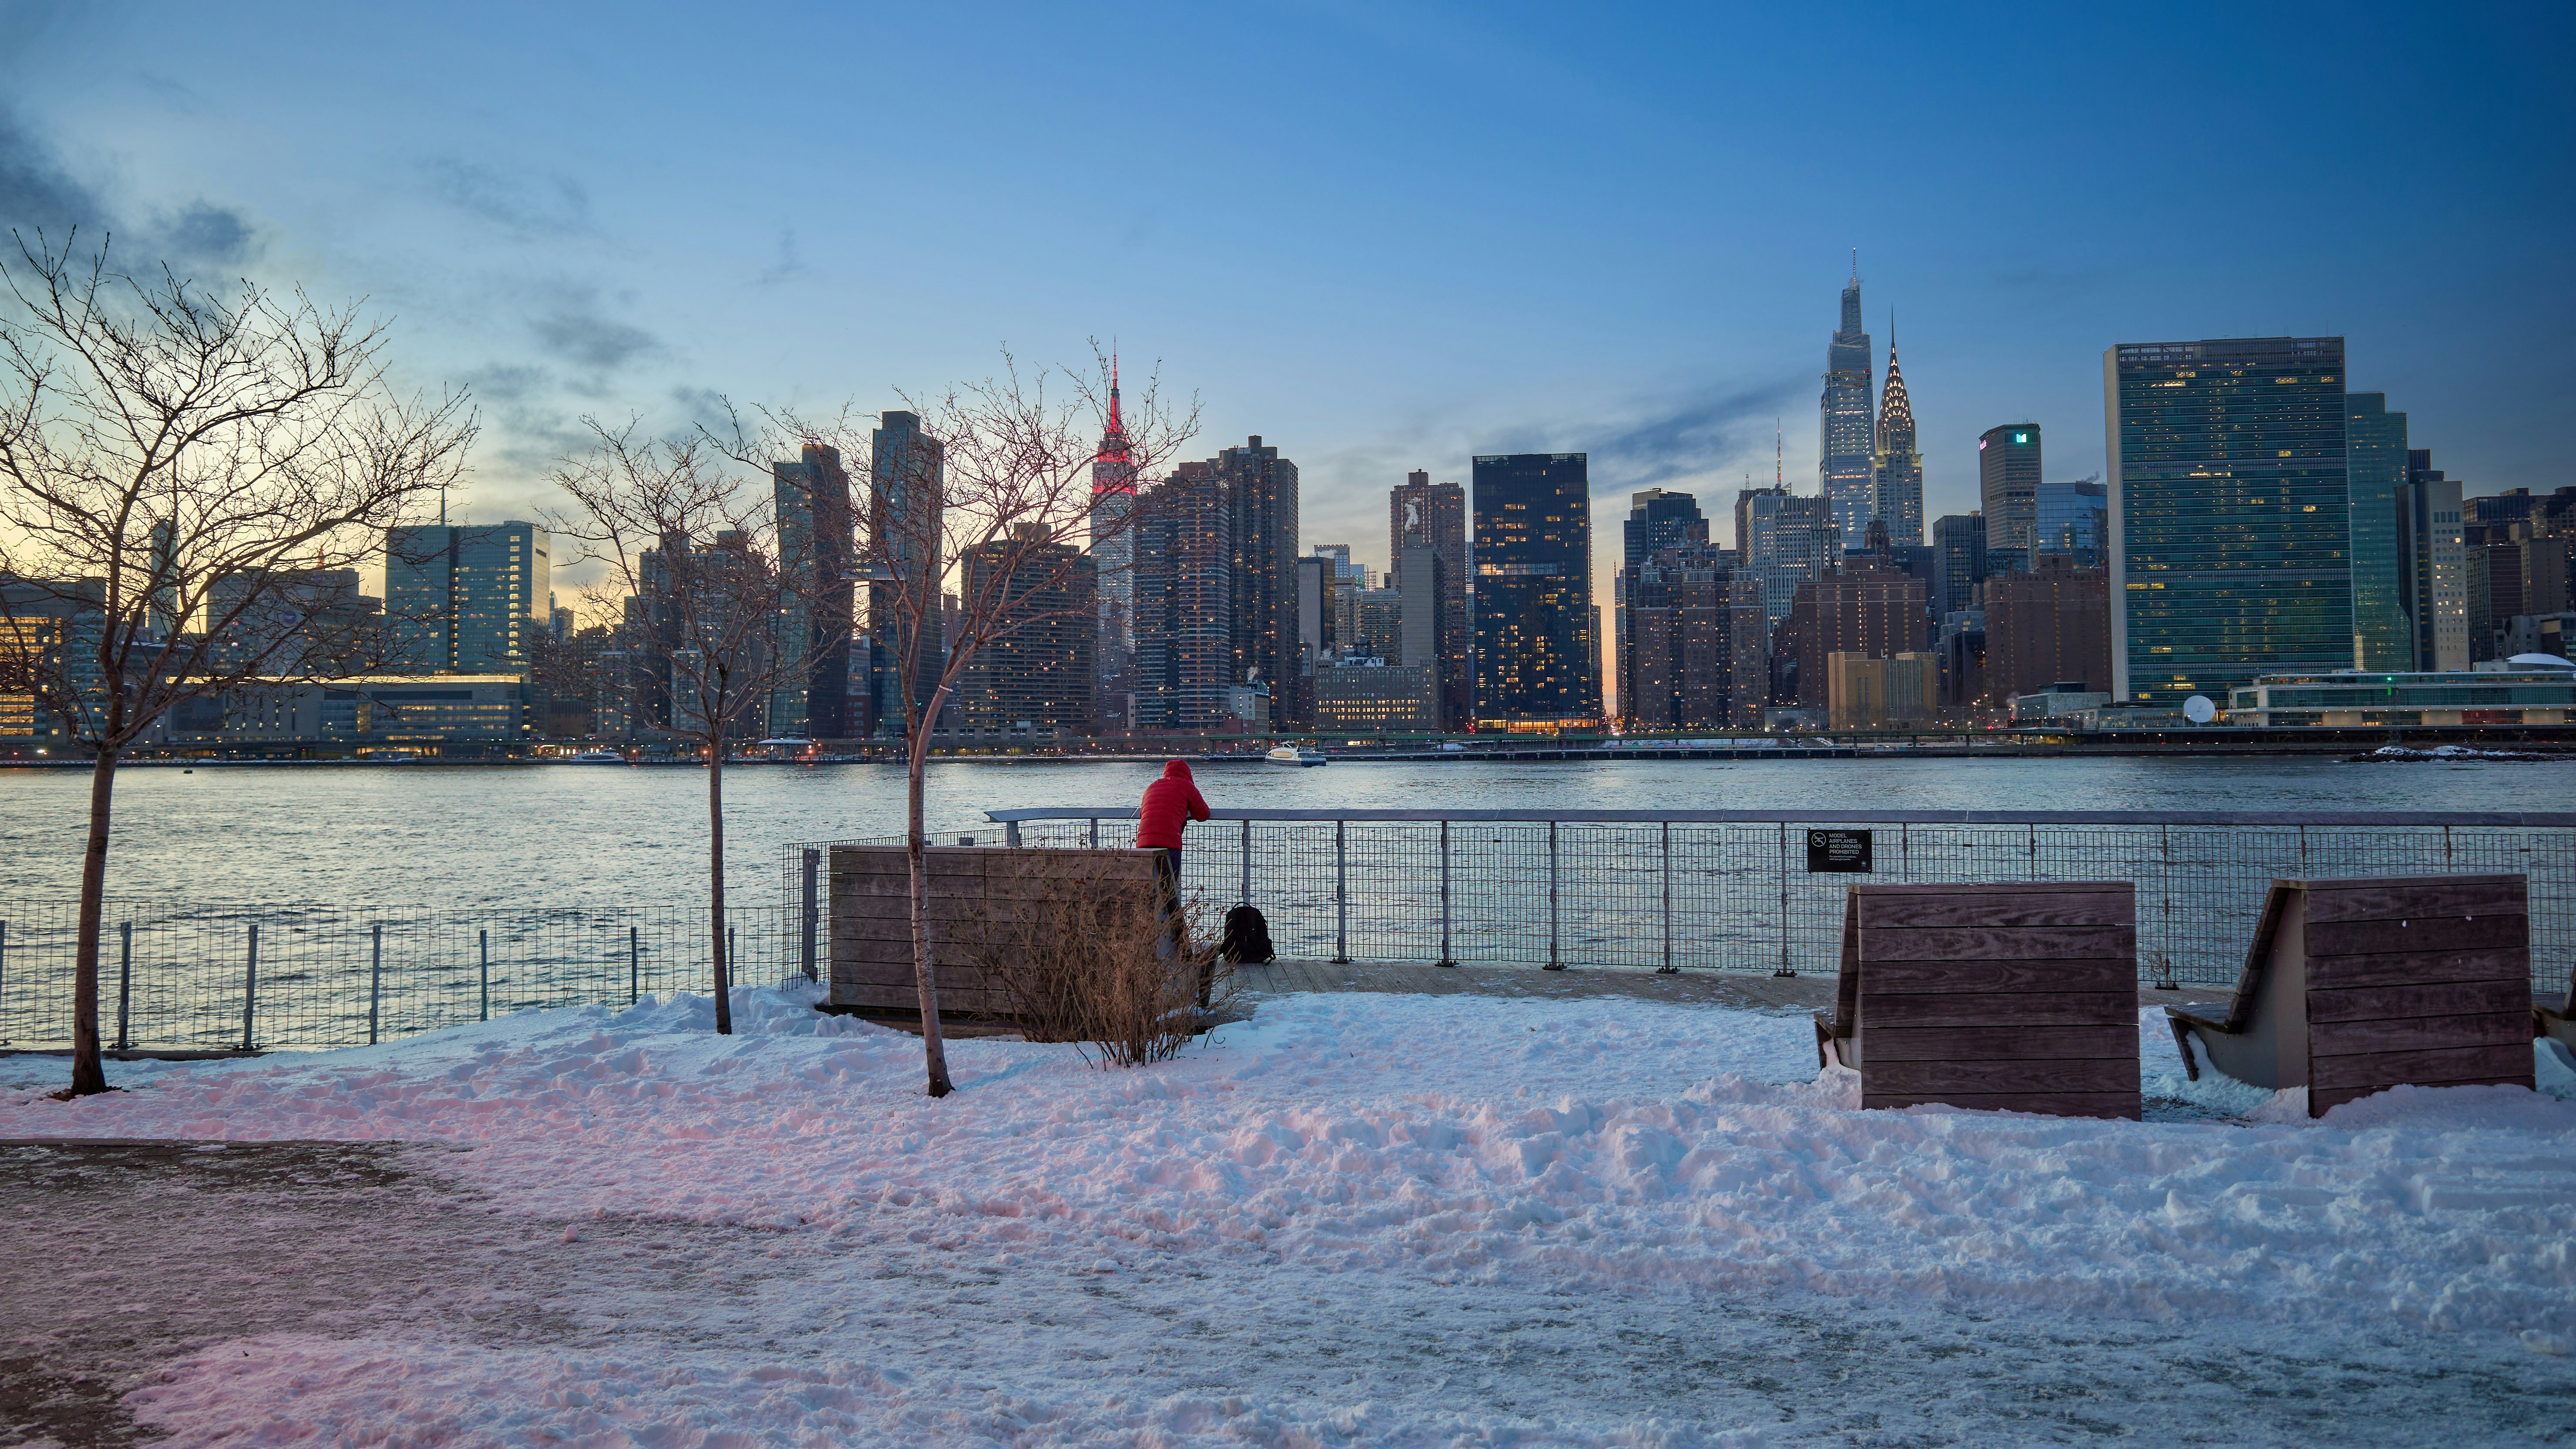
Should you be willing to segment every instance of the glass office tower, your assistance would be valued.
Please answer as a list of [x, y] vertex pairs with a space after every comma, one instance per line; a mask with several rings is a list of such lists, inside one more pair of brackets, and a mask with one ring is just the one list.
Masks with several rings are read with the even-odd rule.
[[393, 637], [396, 667], [423, 673], [509, 673], [529, 668], [536, 634], [544, 625], [550, 582], [547, 531], [523, 520], [489, 525], [419, 525], [389, 529], [385, 618]]
[[2407, 480], [2407, 414], [2386, 410], [2384, 393], [2347, 393], [2346, 435], [2354, 606], [2354, 667], [2377, 672], [2410, 672], [2416, 669], [2414, 631], [2402, 605], [2404, 561], [2399, 550], [2398, 490]]
[[1876, 513], [1874, 478], [1876, 440], [1871, 396], [1871, 337], [1862, 327], [1860, 285], [1856, 271], [1841, 297], [1839, 325], [1829, 344], [1828, 363], [1820, 405], [1820, 492], [1829, 502], [1840, 550], [1864, 545], [1867, 525]]
[[2028, 549], [2034, 524], [2035, 493], [2042, 473], [2042, 431], [2034, 422], [1998, 426], [1983, 433], [1979, 439], [1980, 509], [1986, 521], [1986, 545], [1997, 550]]
[[2107, 488], [2098, 482], [2040, 483], [2033, 493], [2031, 553], [2068, 555], [2080, 569], [2101, 565], [2107, 525]]
[[2194, 693], [2222, 701], [2257, 674], [2328, 670], [2351, 665], [2353, 622], [2343, 338], [2233, 339], [2118, 345], [2105, 352], [2114, 690], [2120, 696], [2174, 707]]
[[1477, 722], [1480, 730], [1588, 729], [1597, 727], [1603, 714], [1596, 612], [1591, 597], [1587, 454], [1477, 455], [1473, 470]]

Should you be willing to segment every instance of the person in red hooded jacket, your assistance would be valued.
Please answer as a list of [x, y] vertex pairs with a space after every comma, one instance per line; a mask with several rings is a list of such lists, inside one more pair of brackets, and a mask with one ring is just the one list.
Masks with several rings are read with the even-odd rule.
[[1188, 763], [1175, 758], [1167, 762], [1161, 777], [1152, 782], [1144, 792], [1138, 814], [1137, 848], [1156, 850], [1158, 894], [1173, 950], [1181, 946], [1182, 921], [1178, 901], [1179, 863], [1185, 828], [1189, 822], [1211, 819], [1209, 808], [1195, 786]]
[[1210, 820], [1210, 810], [1194, 784], [1189, 764], [1176, 758], [1166, 763], [1162, 776], [1148, 786], [1140, 803], [1136, 848], [1169, 851], [1168, 865], [1176, 872], [1188, 822]]

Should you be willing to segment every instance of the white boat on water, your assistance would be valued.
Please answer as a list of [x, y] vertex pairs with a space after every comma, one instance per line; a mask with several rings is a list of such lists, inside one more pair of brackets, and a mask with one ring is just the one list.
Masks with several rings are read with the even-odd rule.
[[1307, 747], [1283, 745], [1270, 750], [1264, 758], [1270, 763], [1297, 766], [1321, 766], [1329, 763], [1328, 758], [1320, 752]]

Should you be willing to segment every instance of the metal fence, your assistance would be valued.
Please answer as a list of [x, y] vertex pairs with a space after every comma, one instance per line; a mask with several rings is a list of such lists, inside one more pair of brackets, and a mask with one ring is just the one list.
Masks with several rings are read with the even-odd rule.
[[[368, 1044], [534, 1008], [586, 1004], [624, 1006], [648, 994], [713, 991], [710, 918], [704, 906], [574, 906], [518, 909], [326, 908], [288, 906], [172, 907], [110, 901], [101, 929], [100, 984], [101, 1035], [109, 1046], [159, 1050], [317, 1049]], [[0, 903], [0, 1048], [53, 1049], [70, 1046], [78, 906], [72, 902]], [[769, 983], [802, 974], [811, 943], [799, 903], [728, 909], [729, 956], [737, 983]]]
[[[2529, 880], [2535, 990], [2564, 992], [2576, 954], [2576, 814], [2183, 813], [1458, 811], [1217, 811], [1213, 822], [1191, 826], [1182, 863], [1185, 890], [1216, 906], [1246, 901], [1262, 910], [1283, 958], [1830, 973], [1837, 967], [1845, 885], [1862, 881], [2120, 880], [2137, 887], [2140, 977], [2149, 984], [2222, 985], [2235, 981], [2267, 890], [2274, 878], [2518, 872]], [[1009, 845], [1074, 846], [1127, 843], [1133, 809], [1075, 808], [988, 811]], [[1810, 868], [1810, 838], [1829, 855], [1866, 845], [1868, 872]]]

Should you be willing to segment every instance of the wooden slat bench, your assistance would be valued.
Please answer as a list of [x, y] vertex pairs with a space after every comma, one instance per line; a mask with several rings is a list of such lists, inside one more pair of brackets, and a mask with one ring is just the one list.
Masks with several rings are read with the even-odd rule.
[[2534, 1084], [2526, 884], [2520, 874], [2275, 881], [2224, 1020], [2167, 1007], [2188, 1073], [2196, 1079], [2195, 1041], [2217, 1069], [2240, 1082], [2273, 1089], [2305, 1086], [2312, 1118], [2344, 1102], [2401, 1085]]
[[[1007, 1018], [1011, 1005], [997, 983], [988, 981], [976, 958], [1007, 946], [1011, 927], [1025, 919], [1033, 901], [1052, 891], [1132, 892], [1148, 903], [1156, 890], [1154, 852], [1129, 849], [1016, 849], [992, 847], [929, 847], [925, 852], [930, 943], [941, 1011], [970, 1017]], [[829, 854], [829, 1008], [901, 1017], [919, 1012], [911, 935], [908, 863], [904, 847], [833, 847]]]
[[1836, 1011], [1817, 1020], [1820, 1057], [1859, 1070], [1865, 1109], [1937, 1102], [1962, 1107], [2134, 1119], [2141, 1117], [2134, 887], [2128, 882], [2015, 882], [1974, 884], [1853, 886], [1847, 897]]

